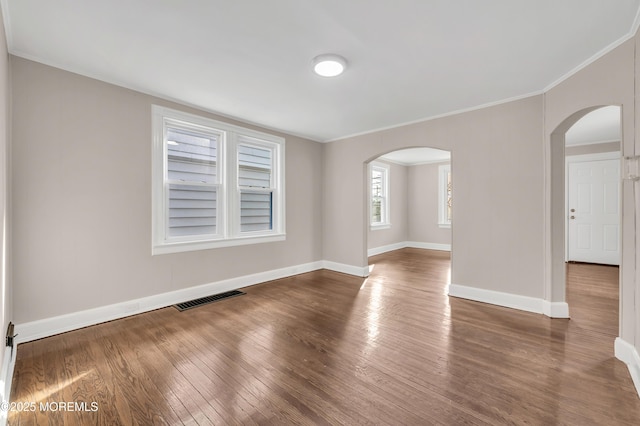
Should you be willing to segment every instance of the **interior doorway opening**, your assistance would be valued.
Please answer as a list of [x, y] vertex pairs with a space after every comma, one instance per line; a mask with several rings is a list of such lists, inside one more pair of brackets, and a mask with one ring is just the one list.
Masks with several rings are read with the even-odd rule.
[[407, 247], [445, 251], [452, 252], [452, 231], [454, 214], [453, 187], [454, 178], [451, 151], [424, 147], [413, 147], [394, 151], [377, 156], [364, 163], [365, 182], [364, 189], [366, 207], [365, 212], [365, 246], [367, 250], [367, 257]]
[[619, 265], [621, 256], [620, 226], [621, 218], [620, 142], [621, 138], [620, 106], [608, 106], [592, 111], [581, 118], [566, 132], [565, 147], [566, 229], [565, 244], [567, 261], [613, 265]]
[[[569, 317], [569, 307], [567, 297], [567, 260], [588, 261], [595, 263], [616, 264], [610, 260], [596, 261], [603, 252], [619, 251], [621, 244], [620, 210], [621, 198], [619, 169], [621, 140], [621, 108], [617, 106], [598, 106], [582, 110], [565, 119], [551, 134], [550, 147], [551, 199], [550, 229], [550, 264], [551, 275], [546, 299], [550, 302], [549, 317]], [[600, 247], [600, 253], [592, 257], [581, 257], [587, 249]], [[596, 207], [600, 213], [612, 213], [607, 217], [590, 217]], [[617, 217], [617, 224], [607, 222], [612, 217]], [[591, 180], [592, 175], [599, 175], [595, 182]], [[609, 181], [600, 179], [607, 174]], [[618, 256], [617, 264], [621, 263]]]

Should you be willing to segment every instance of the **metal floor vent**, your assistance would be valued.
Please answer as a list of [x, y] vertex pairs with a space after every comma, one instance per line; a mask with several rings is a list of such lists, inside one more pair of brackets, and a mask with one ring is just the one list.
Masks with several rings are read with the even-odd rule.
[[200, 298], [185, 302], [172, 305], [180, 311], [182, 311], [197, 307], [206, 304], [229, 298], [246, 294], [243, 292], [238, 290], [230, 291]]

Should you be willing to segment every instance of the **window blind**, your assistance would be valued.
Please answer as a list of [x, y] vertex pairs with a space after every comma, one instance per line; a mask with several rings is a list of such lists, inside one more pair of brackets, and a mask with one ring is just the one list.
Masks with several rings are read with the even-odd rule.
[[168, 128], [167, 133], [167, 178], [169, 183], [168, 200], [169, 205], [168, 226], [169, 236], [173, 237], [216, 234], [217, 226], [218, 189], [217, 168], [217, 136], [200, 134], [180, 129]]
[[238, 183], [240, 190], [240, 232], [263, 231], [273, 229], [273, 189], [272, 184], [273, 150], [250, 145], [240, 144], [238, 148]]

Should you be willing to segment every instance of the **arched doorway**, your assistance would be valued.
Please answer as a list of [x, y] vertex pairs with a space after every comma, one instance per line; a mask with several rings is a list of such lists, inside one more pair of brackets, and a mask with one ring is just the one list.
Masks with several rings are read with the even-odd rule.
[[411, 147], [380, 154], [367, 160], [364, 164], [365, 183], [364, 188], [366, 203], [364, 223], [365, 246], [368, 256], [406, 247], [411, 247], [445, 251], [451, 252], [451, 240], [453, 211], [451, 204], [453, 190], [452, 179], [452, 157], [450, 151], [424, 147]]
[[[545, 298], [548, 303], [545, 314], [551, 317], [562, 318], [569, 318], [569, 308], [566, 298], [566, 285], [567, 221], [570, 216], [566, 209], [567, 192], [566, 181], [566, 157], [565, 153], [567, 132], [586, 115], [607, 106], [601, 105], [583, 109], [573, 114], [561, 122], [551, 134], [550, 139], [549, 173], [550, 177], [550, 219], [547, 245], [550, 276], [545, 291]], [[618, 127], [621, 128], [621, 110], [618, 106]]]

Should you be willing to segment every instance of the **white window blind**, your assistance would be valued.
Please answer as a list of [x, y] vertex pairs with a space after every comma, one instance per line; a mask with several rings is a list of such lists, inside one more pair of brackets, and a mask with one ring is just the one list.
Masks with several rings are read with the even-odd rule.
[[217, 165], [217, 135], [200, 134], [190, 131], [169, 127], [166, 131], [167, 149], [168, 218], [168, 236], [172, 237], [216, 235], [217, 231], [218, 188]]
[[243, 143], [238, 146], [238, 182], [240, 193], [240, 232], [264, 231], [273, 229], [273, 188], [272, 176], [273, 162], [273, 153], [271, 149]]

